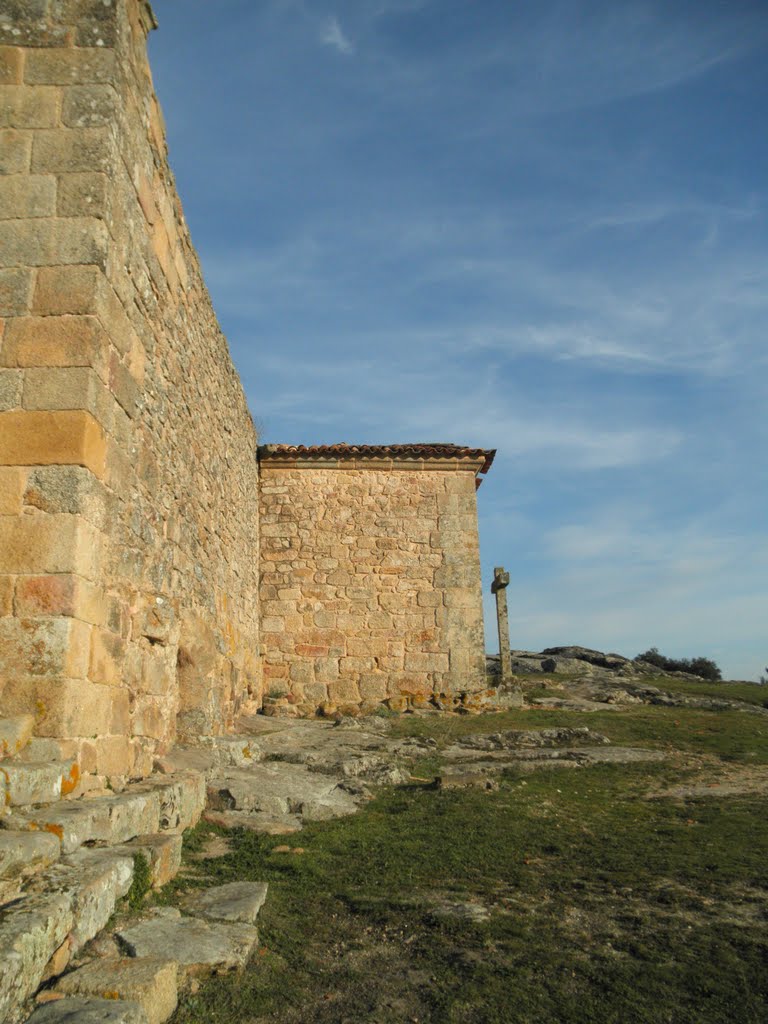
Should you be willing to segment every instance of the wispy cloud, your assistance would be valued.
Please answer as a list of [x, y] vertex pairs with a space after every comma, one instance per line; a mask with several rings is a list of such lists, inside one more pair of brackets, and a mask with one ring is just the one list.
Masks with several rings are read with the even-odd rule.
[[351, 39], [347, 36], [342, 27], [337, 16], [334, 15], [328, 18], [325, 22], [322, 29], [320, 39], [322, 43], [336, 50], [340, 53], [346, 55], [350, 55], [355, 52], [355, 47]]

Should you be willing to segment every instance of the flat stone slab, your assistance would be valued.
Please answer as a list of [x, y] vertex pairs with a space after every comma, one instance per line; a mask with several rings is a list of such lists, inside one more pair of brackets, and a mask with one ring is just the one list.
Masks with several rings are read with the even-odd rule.
[[167, 959], [151, 959], [124, 958], [117, 960], [97, 960], [63, 977], [56, 986], [57, 991], [69, 996], [82, 996], [121, 1000], [138, 1003], [144, 1010], [149, 1024], [163, 1024], [174, 1014], [178, 1001], [178, 965], [176, 961]]
[[76, 760], [64, 762], [41, 762], [5, 761], [0, 766], [0, 770], [6, 779], [6, 804], [10, 806], [24, 806], [55, 803], [73, 792], [79, 781], [79, 767]]
[[0, 1021], [13, 1020], [25, 1000], [35, 993], [43, 978], [48, 962], [67, 937], [74, 924], [73, 902], [70, 894], [48, 892], [41, 896], [27, 895], [3, 910], [0, 916]]
[[244, 923], [215, 922], [193, 917], [157, 915], [150, 919], [117, 932], [120, 941], [131, 956], [145, 958], [164, 958], [170, 950], [181, 967], [192, 972], [219, 971], [244, 967], [258, 939], [258, 930], [251, 925]]
[[36, 1009], [26, 1024], [148, 1024], [147, 1016], [143, 1008], [136, 1002], [109, 999], [87, 998], [66, 998], [46, 1003]]
[[302, 765], [276, 762], [257, 764], [248, 769], [235, 769], [208, 782], [208, 798], [212, 810], [257, 811], [275, 817], [297, 815], [307, 821], [324, 820], [354, 813], [365, 799], [360, 790], [353, 792], [354, 786], [341, 783], [337, 777], [314, 772]]
[[185, 902], [185, 907], [190, 914], [216, 920], [254, 924], [267, 896], [268, 884], [263, 882], [251, 882], [246, 881], [229, 883], [206, 890], [192, 893]]
[[156, 777], [127, 787], [122, 793], [90, 799], [59, 803], [12, 813], [8, 819], [10, 826], [18, 830], [49, 831], [60, 838], [63, 853], [71, 853], [86, 843], [99, 842], [114, 846], [140, 836], [164, 831], [179, 833], [196, 824], [205, 804], [205, 779], [201, 773], [187, 772], [172, 776]]
[[5, 894], [9, 894], [28, 876], [43, 870], [55, 862], [60, 857], [60, 843], [57, 837], [49, 833], [37, 833], [2, 829], [0, 833], [0, 898], [5, 898]]
[[74, 913], [74, 925], [71, 930], [71, 941], [73, 950], [77, 950], [96, 935], [104, 927], [114, 911], [117, 901], [128, 893], [133, 877], [134, 864], [132, 857], [120, 854], [109, 848], [96, 849], [83, 849], [63, 858], [45, 872], [37, 876], [29, 886], [40, 892], [61, 895], [71, 903]]
[[261, 834], [272, 835], [288, 835], [300, 831], [304, 824], [298, 815], [275, 816], [259, 812], [227, 811], [206, 810], [203, 816], [204, 820], [224, 828], [232, 829], [241, 828]]

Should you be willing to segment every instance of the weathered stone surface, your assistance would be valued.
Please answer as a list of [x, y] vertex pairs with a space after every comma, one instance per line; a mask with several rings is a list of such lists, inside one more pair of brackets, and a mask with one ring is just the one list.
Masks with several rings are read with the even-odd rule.
[[70, 803], [58, 804], [30, 810], [12, 816], [18, 827], [36, 830], [41, 829], [57, 835], [61, 839], [63, 853], [72, 853], [85, 843], [103, 842], [115, 845], [143, 834], [155, 832], [159, 829], [160, 797], [156, 790], [138, 791], [136, 786], [129, 791], [119, 794]]
[[259, 744], [253, 737], [235, 735], [231, 736], [203, 736], [196, 738], [196, 743], [214, 755], [213, 764], [218, 767], [247, 767], [261, 760], [262, 754]]
[[38, 1007], [28, 1020], [28, 1024], [149, 1024], [145, 1011], [138, 1003], [112, 999], [84, 998], [66, 998], [59, 1000], [55, 1000]]
[[49, 960], [66, 938], [74, 923], [73, 905], [70, 895], [49, 893], [39, 896], [27, 896], [4, 910], [0, 918], [0, 1020], [13, 1021], [20, 1007], [38, 988]]
[[205, 821], [223, 828], [232, 829], [240, 828], [260, 834], [271, 835], [289, 835], [300, 831], [303, 827], [301, 816], [288, 814], [280, 816], [275, 816], [260, 812], [248, 812], [232, 810], [222, 811], [207, 809], [203, 816]]
[[[48, 217], [55, 215], [56, 197], [56, 183], [54, 177], [42, 175], [14, 175], [0, 179], [0, 219]], [[17, 308], [16, 312], [21, 312], [22, 308]], [[22, 310], [26, 312], [26, 304]]]
[[457, 746], [464, 748], [471, 748], [484, 751], [510, 749], [550, 747], [560, 747], [577, 743], [590, 744], [609, 744], [609, 740], [605, 735], [594, 732], [586, 727], [561, 728], [538, 730], [509, 730], [502, 732], [477, 736], [471, 735], [457, 740]]
[[45, 869], [59, 858], [61, 849], [59, 839], [48, 833], [38, 833], [22, 832], [3, 829], [0, 833], [0, 903], [12, 898], [25, 878]]
[[[31, 642], [18, 624], [0, 636], [0, 670], [10, 708], [37, 714], [44, 734], [92, 744], [84, 771], [98, 770], [118, 787], [126, 777], [151, 773], [154, 756], [166, 754], [178, 732], [224, 733], [245, 706], [255, 711], [260, 695], [258, 604], [258, 523], [251, 506], [257, 495], [256, 435], [243, 390], [205, 290], [167, 162], [162, 121], [146, 62], [146, 34], [153, 24], [147, 6], [131, 0], [88, 2], [13, 2], [0, 20], [0, 51], [0, 316], [7, 316], [0, 357], [0, 466], [82, 467], [104, 482], [108, 498], [97, 512], [89, 498], [78, 510], [52, 510], [53, 494], [33, 483], [20, 505], [14, 488], [0, 494], [0, 619], [26, 620], [35, 598], [25, 581], [18, 611], [4, 577], [36, 577], [35, 590], [44, 595], [43, 575], [69, 574], [98, 585], [104, 600], [79, 595], [49, 614], [92, 625], [90, 645], [75, 627], [40, 625]], [[185, 790], [166, 809], [180, 830], [199, 813]], [[24, 666], [24, 658], [51, 667], [43, 682]], [[97, 533], [79, 530], [77, 516], [84, 516]], [[60, 661], [53, 669], [49, 639]], [[158, 609], [166, 629], [157, 632]]]
[[199, 820], [206, 802], [206, 794], [205, 777], [200, 773], [189, 770], [164, 779], [155, 779], [136, 787], [139, 792], [147, 788], [157, 791], [160, 801], [160, 818], [159, 825], [162, 830], [180, 833], [196, 824]]
[[118, 960], [97, 960], [65, 976], [57, 985], [57, 990], [69, 996], [91, 996], [112, 1000], [116, 999], [138, 1003], [143, 1008], [149, 1024], [163, 1024], [175, 1011], [178, 1000], [177, 975], [179, 966], [174, 960], [125, 958]]
[[364, 789], [343, 783], [335, 777], [312, 772], [302, 765], [275, 763], [257, 765], [247, 770], [234, 769], [224, 777], [214, 778], [208, 784], [208, 800], [213, 810], [258, 811], [273, 818], [297, 814], [305, 821], [323, 820], [354, 813], [366, 797]]
[[262, 574], [261, 601], [267, 656], [264, 670], [268, 712], [283, 715], [312, 713], [328, 702], [349, 709], [370, 701], [401, 702], [403, 711], [434, 694], [482, 690], [485, 685], [484, 648], [475, 495], [477, 463], [443, 469], [436, 460], [410, 466], [370, 455], [356, 459], [301, 459], [275, 445], [260, 449], [261, 471], [260, 505]]
[[172, 918], [159, 916], [117, 931], [119, 938], [132, 956], [144, 958], [161, 958], [171, 951], [181, 967], [192, 973], [244, 967], [258, 939], [258, 930], [250, 924], [215, 922], [189, 917]]
[[14, 807], [20, 807], [36, 804], [46, 804], [56, 802], [73, 791], [79, 780], [79, 767], [75, 760], [68, 762], [40, 763], [7, 761], [0, 765], [0, 771], [5, 777], [7, 785], [6, 792], [6, 805]]
[[192, 894], [185, 902], [186, 911], [193, 915], [216, 920], [254, 924], [267, 897], [268, 883], [244, 881], [230, 883]]
[[75, 952], [96, 935], [105, 925], [114, 911], [117, 901], [128, 893], [133, 876], [134, 865], [131, 857], [118, 854], [109, 849], [83, 849], [65, 857], [32, 883], [43, 891], [63, 896], [71, 904], [74, 914], [74, 923], [70, 933], [72, 948]]
[[160, 888], [175, 877], [181, 865], [183, 838], [182, 834], [160, 834], [139, 836], [127, 843], [113, 848], [117, 854], [126, 854], [132, 857], [136, 854], [143, 854], [147, 860], [150, 868], [153, 888]]
[[30, 715], [21, 715], [12, 717], [0, 719], [0, 758], [10, 757], [19, 753], [27, 744], [31, 738], [34, 725], [34, 717]]

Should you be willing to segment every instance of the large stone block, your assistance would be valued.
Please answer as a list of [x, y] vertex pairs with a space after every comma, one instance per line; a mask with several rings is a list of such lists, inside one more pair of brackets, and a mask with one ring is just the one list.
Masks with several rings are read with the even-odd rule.
[[20, 370], [10, 369], [0, 369], [0, 411], [6, 411], [20, 407], [23, 390], [23, 375]]
[[70, 937], [73, 951], [77, 951], [104, 927], [114, 911], [118, 900], [128, 892], [132, 881], [134, 864], [131, 858], [108, 849], [81, 849], [66, 857], [47, 872], [45, 883], [47, 890], [71, 900], [75, 918]]
[[29, 469], [24, 496], [24, 504], [47, 513], [79, 515], [98, 529], [103, 529], [115, 514], [114, 497], [97, 477], [88, 469], [81, 466], [65, 465], [55, 465]]
[[81, 47], [74, 49], [31, 50], [27, 55], [24, 70], [24, 81], [29, 84], [39, 85], [44, 84], [63, 85], [93, 83], [105, 83], [116, 81], [117, 71], [117, 56], [115, 51], [101, 47]]
[[63, 266], [43, 267], [38, 271], [31, 313], [44, 316], [68, 314], [94, 314], [98, 312], [98, 296], [104, 277], [103, 270], [93, 265], [83, 266]]
[[86, 678], [88, 666], [89, 625], [78, 620], [65, 617], [23, 619], [6, 617], [0, 620], [0, 678], [33, 677], [61, 678]]
[[31, 165], [32, 172], [45, 174], [58, 173], [108, 172], [114, 157], [114, 144], [112, 136], [106, 128], [63, 128], [36, 131], [32, 152]]
[[109, 999], [102, 999], [95, 997], [66, 997], [47, 1002], [37, 1008], [29, 1019], [27, 1024], [149, 1024], [145, 1011], [140, 1004], [132, 1001]]
[[111, 85], [91, 84], [68, 87], [64, 89], [62, 103], [62, 123], [72, 128], [89, 128], [106, 126], [114, 121], [118, 106], [118, 94]]
[[35, 733], [41, 737], [78, 737], [98, 735], [110, 720], [112, 689], [81, 680], [57, 679], [54, 687], [50, 678], [42, 676], [19, 677], [15, 676], [6, 680], [3, 690], [3, 705], [8, 714], [33, 713], [36, 718]]
[[14, 175], [22, 173], [29, 169], [32, 149], [32, 132], [14, 129], [1, 129], [0, 134], [0, 175]]
[[26, 747], [31, 738], [34, 725], [34, 719], [32, 715], [19, 715], [12, 718], [0, 718], [0, 759], [17, 755]]
[[16, 515], [21, 512], [23, 492], [26, 485], [26, 471], [13, 467], [6, 467], [0, 466], [0, 515]]
[[35, 267], [57, 264], [96, 264], [103, 266], [106, 261], [108, 242], [107, 229], [103, 222], [92, 217], [78, 217], [53, 219], [31, 218], [0, 222], [0, 267], [28, 266]]
[[50, 616], [60, 615], [73, 617], [93, 625], [104, 626], [111, 617], [113, 610], [113, 598], [106, 596], [103, 588], [75, 575], [64, 574], [18, 577], [15, 593], [15, 611], [18, 616], [25, 617], [45, 615]]
[[74, 914], [71, 896], [50, 893], [40, 896], [29, 896], [6, 909], [0, 920], [0, 956], [3, 966], [0, 976], [0, 1020], [11, 1020], [17, 1013], [22, 1003], [36, 991], [41, 982], [49, 960], [68, 935], [74, 923]]
[[58, 197], [57, 212], [60, 217], [76, 218], [87, 217], [103, 218], [107, 211], [107, 189], [109, 180], [106, 174], [97, 172], [59, 174], [58, 182]]
[[35, 515], [29, 516], [0, 518], [0, 571], [17, 574], [73, 573], [92, 579], [96, 578], [100, 562], [100, 542], [98, 532], [79, 516], [52, 516]]
[[10, 46], [0, 45], [0, 84], [4, 85], [21, 83], [22, 79], [24, 50], [17, 46]]
[[[25, 313], [29, 307], [31, 284], [31, 271], [25, 268], [12, 268], [0, 270], [0, 316], [19, 316]], [[2, 205], [2, 186], [5, 179], [0, 178], [0, 205]]]
[[104, 476], [106, 459], [106, 440], [103, 430], [91, 414], [83, 411], [25, 411], [0, 412], [0, 465], [78, 465], [86, 468], [99, 477]]
[[0, 85], [0, 127], [25, 128], [51, 128], [56, 125], [58, 117], [58, 89], [51, 87], [11, 85]]
[[105, 999], [133, 1001], [141, 1005], [146, 1013], [148, 1024], [163, 1024], [175, 1011], [177, 1004], [177, 984], [178, 964], [174, 960], [125, 958], [117, 961], [96, 960], [65, 976], [57, 985], [57, 990], [67, 995], [94, 996]]
[[0, 220], [24, 218], [42, 218], [55, 216], [56, 200], [56, 181], [52, 176], [42, 175], [27, 175], [15, 174], [0, 178]]
[[109, 340], [95, 316], [25, 316], [16, 319], [7, 325], [0, 355], [2, 365], [8, 367], [93, 367], [103, 380], [108, 379], [108, 364]]

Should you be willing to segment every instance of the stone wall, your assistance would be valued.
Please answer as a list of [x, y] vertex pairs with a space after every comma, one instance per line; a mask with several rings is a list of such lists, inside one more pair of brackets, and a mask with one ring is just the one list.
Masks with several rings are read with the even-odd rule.
[[154, 18], [145, 0], [8, 0], [0, 24], [0, 715], [33, 711], [38, 735], [60, 738], [67, 753], [78, 752], [83, 771], [119, 778], [147, 774], [153, 755], [187, 732], [221, 732], [261, 694], [258, 654], [258, 554], [256, 438], [246, 400], [208, 298], [168, 165], [162, 118], [153, 90], [144, 46]]
[[485, 665], [475, 479], [489, 452], [460, 459], [455, 457], [399, 459], [376, 454], [354, 459], [329, 453], [304, 457], [276, 445], [260, 450], [261, 596], [265, 689], [268, 706], [276, 702], [287, 714], [286, 697], [297, 713], [312, 714], [322, 705], [371, 708], [384, 701], [400, 711], [410, 704], [425, 707], [433, 694], [455, 694], [483, 689]]

